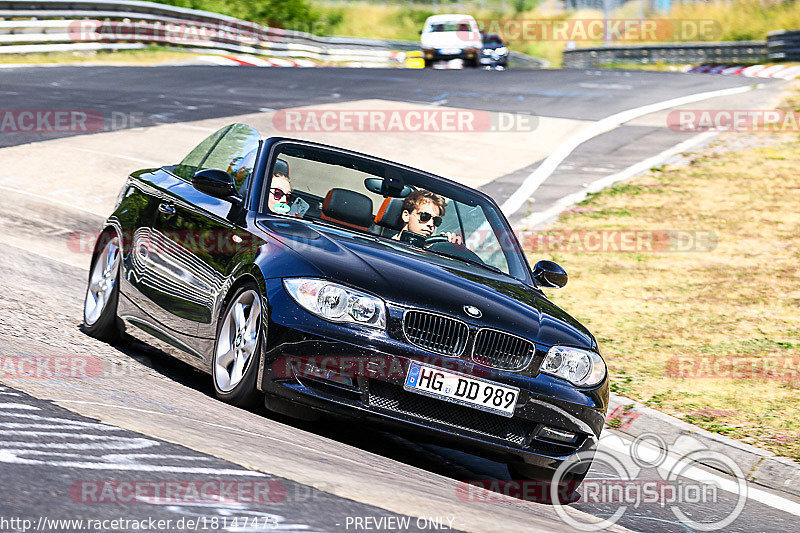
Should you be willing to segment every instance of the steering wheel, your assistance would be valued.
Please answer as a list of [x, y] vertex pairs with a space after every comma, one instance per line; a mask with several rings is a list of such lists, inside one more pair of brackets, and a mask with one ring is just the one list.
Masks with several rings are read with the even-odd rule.
[[449, 237], [446, 235], [434, 235], [425, 238], [425, 246], [437, 243], [449, 242]]

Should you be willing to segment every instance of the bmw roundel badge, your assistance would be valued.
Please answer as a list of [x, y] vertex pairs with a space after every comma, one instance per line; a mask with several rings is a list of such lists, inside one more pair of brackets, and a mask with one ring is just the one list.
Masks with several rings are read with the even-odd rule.
[[477, 308], [473, 306], [464, 306], [463, 308], [466, 314], [470, 316], [475, 318], [479, 318], [482, 316], [482, 312]]

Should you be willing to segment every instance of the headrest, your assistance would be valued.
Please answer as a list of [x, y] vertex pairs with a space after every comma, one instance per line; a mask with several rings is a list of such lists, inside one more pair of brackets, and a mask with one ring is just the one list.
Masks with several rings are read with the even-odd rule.
[[289, 177], [289, 167], [288, 162], [282, 159], [278, 158], [275, 162], [273, 170], [273, 174], [277, 173], [281, 173], [287, 177]]
[[367, 230], [371, 224], [372, 220], [372, 201], [369, 197], [354, 191], [338, 188], [333, 188], [327, 194], [323, 202], [323, 206], [321, 215], [321, 219], [337, 223], [358, 229]]
[[403, 204], [403, 199], [399, 198], [389, 197], [384, 200], [379, 210], [374, 219], [375, 223], [381, 226], [396, 230], [402, 229], [404, 225], [402, 218]]

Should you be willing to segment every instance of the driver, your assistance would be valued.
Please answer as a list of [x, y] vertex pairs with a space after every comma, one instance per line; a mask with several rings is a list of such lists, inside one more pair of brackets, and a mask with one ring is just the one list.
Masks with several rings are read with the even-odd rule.
[[[399, 239], [403, 232], [408, 231], [428, 237], [433, 236], [435, 230], [442, 222], [446, 205], [445, 200], [440, 196], [432, 192], [420, 189], [412, 192], [404, 198], [401, 217], [404, 223], [404, 227], [394, 239]], [[462, 240], [459, 234], [445, 232], [440, 235], [446, 236], [451, 243], [462, 244]]]

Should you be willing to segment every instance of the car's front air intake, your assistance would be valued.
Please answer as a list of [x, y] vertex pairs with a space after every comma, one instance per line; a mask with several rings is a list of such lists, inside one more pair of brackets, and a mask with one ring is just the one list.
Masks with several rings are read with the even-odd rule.
[[514, 371], [521, 370], [529, 365], [535, 350], [533, 343], [521, 338], [502, 331], [490, 329], [481, 329], [476, 336], [472, 354], [473, 361], [479, 364], [497, 369]]
[[460, 355], [466, 345], [469, 331], [467, 325], [460, 321], [444, 316], [426, 312], [409, 310], [405, 312], [403, 319], [403, 332], [410, 343], [427, 350], [437, 353], [450, 356]]

